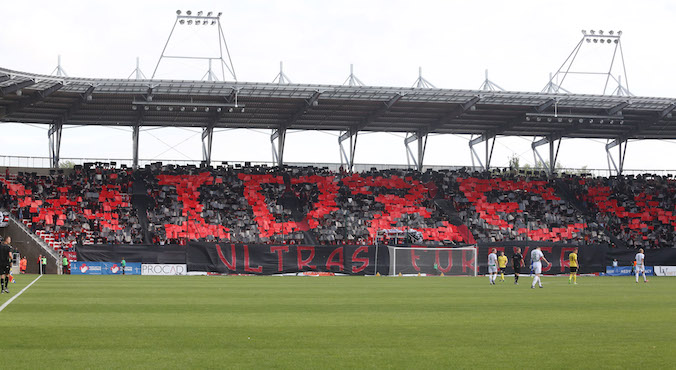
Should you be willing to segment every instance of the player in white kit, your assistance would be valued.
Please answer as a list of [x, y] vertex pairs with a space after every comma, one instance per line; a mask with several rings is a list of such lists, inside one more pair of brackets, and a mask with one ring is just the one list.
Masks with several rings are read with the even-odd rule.
[[546, 260], [539, 246], [531, 252], [531, 258], [532, 268], [535, 275], [533, 280], [531, 288], [535, 288], [535, 284], [537, 283], [541, 289], [543, 287], [541, 281], [540, 276], [542, 272], [542, 260], [549, 265], [551, 264]]
[[635, 259], [636, 265], [635, 269], [636, 283], [640, 282], [639, 281], [639, 273], [642, 273], [643, 279], [646, 284], [647, 280], [645, 273], [645, 258], [644, 251], [643, 249], [639, 249], [639, 253], [636, 254]]
[[497, 257], [496, 250], [497, 249], [493, 248], [488, 256], [488, 267], [489, 281], [491, 285], [495, 285], [495, 280], [497, 276]]

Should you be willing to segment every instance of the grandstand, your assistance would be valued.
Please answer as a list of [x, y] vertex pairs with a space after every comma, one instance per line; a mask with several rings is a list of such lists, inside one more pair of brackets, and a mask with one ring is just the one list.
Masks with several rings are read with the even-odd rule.
[[[364, 86], [352, 71], [345, 85], [292, 84], [281, 69], [275, 83], [238, 82], [218, 15], [178, 11], [174, 26], [201, 22], [218, 26], [220, 58], [210, 59], [205, 81], [148, 79], [136, 68], [136, 80], [68, 77], [58, 65], [54, 76], [0, 68], [0, 121], [49, 126], [49, 170], [9, 167], [1, 177], [3, 207], [11, 211], [19, 226], [54, 256], [98, 246], [114, 246], [119, 253], [133, 245], [182, 247], [186, 250], [199, 243], [245, 245], [368, 246], [391, 243], [381, 230], [392, 230], [410, 237], [403, 243], [433, 246], [462, 246], [493, 243], [548, 243], [624, 249], [673, 247], [675, 185], [670, 175], [641, 174], [625, 176], [624, 163], [628, 140], [663, 140], [676, 138], [674, 99], [633, 96], [608, 70], [606, 88], [611, 77], [620, 83], [612, 95], [573, 94], [554, 83], [560, 73], [564, 80], [584, 42], [606, 42], [621, 50], [620, 32], [585, 31], [575, 50], [541, 93], [505, 91], [487, 78], [480, 90], [438, 89], [421, 76], [412, 88]], [[132, 131], [131, 163], [78, 160], [73, 169], [59, 169], [62, 133], [65, 125], [130, 127]], [[142, 162], [139, 156], [141, 127], [186, 127], [202, 129], [202, 160], [192, 164]], [[271, 165], [212, 161], [214, 129], [270, 129], [274, 161]], [[338, 132], [342, 163], [327, 166], [317, 164], [293, 165], [283, 160], [288, 130]], [[589, 173], [571, 174], [555, 170], [561, 140], [570, 138], [607, 139], [608, 177], [596, 177]], [[405, 147], [413, 166], [382, 168], [354, 164], [358, 136], [370, 132], [406, 133]], [[447, 166], [427, 167], [424, 162], [428, 135], [470, 134], [469, 150], [479, 164], [470, 168]], [[491, 167], [495, 138], [508, 136], [533, 137], [532, 150], [540, 159], [544, 171]], [[222, 81], [212, 69], [212, 59], [218, 60]], [[549, 154], [543, 159], [537, 148], [546, 145]], [[484, 142], [486, 152], [479, 156], [475, 147]], [[610, 150], [619, 148], [616, 161]], [[166, 44], [155, 71], [165, 56]], [[233, 80], [226, 81], [226, 68]]]
[[[423, 169], [427, 135], [457, 133], [478, 135], [471, 145], [505, 135], [543, 136], [532, 148], [548, 143], [550, 163], [556, 163], [555, 141], [564, 138], [606, 138], [621, 146], [631, 139], [674, 139], [672, 111], [676, 105], [671, 99], [536, 93], [318, 85], [266, 84], [237, 82], [193, 81], [109, 80], [47, 76], [0, 69], [0, 116], [2, 120], [50, 125], [50, 163], [58, 168], [62, 125], [127, 125], [134, 128], [134, 155], [131, 169], [112, 162], [81, 163], [71, 170], [42, 172], [8, 170], [2, 178], [4, 203], [21, 222], [57, 252], [72, 252], [76, 245], [108, 244], [185, 245], [192, 241], [270, 244], [373, 245], [380, 229], [416, 229], [426, 244], [453, 245], [498, 242], [531, 241], [652, 248], [673, 246], [673, 179], [655, 175], [621, 176], [624, 152], [620, 152], [618, 175], [609, 178], [555, 173], [551, 167], [547, 171], [491, 170], [489, 145], [481, 169]], [[201, 165], [138, 164], [138, 130], [140, 126], [203, 127], [204, 155]], [[276, 165], [212, 165], [210, 152], [213, 129], [218, 128], [272, 128], [278, 156]], [[352, 140], [344, 167], [286, 166], [283, 160], [285, 131], [290, 130], [334, 130], [342, 132], [341, 141]], [[417, 141], [418, 149], [413, 168], [353, 171], [357, 134], [366, 131], [409, 132], [407, 144]]]

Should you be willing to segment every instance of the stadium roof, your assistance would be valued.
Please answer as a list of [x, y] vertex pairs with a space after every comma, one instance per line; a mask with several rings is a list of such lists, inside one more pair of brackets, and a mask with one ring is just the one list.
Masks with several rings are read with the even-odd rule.
[[278, 129], [364, 131], [500, 135], [622, 139], [676, 139], [676, 120], [671, 113], [676, 106], [676, 99], [640, 97], [439, 89], [424, 89], [388, 87], [162, 80], [93, 79], [50, 76], [21, 72], [0, 68], [0, 121], [40, 124], [155, 126]]

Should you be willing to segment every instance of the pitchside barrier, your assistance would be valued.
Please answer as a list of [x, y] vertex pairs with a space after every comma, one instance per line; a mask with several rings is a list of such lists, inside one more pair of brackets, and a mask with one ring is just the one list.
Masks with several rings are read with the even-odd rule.
[[142, 264], [141, 269], [141, 275], [158, 276], [183, 275], [187, 275], [188, 270], [186, 264]]
[[[632, 266], [621, 266], [615, 267], [611, 266], [607, 266], [604, 276], [630, 276], [636, 274]], [[648, 277], [654, 275], [654, 266], [645, 266], [645, 273]]]
[[[124, 275], [187, 275], [187, 264], [145, 264], [128, 262], [124, 270]], [[120, 263], [110, 262], [96, 262], [92, 261], [86, 262], [81, 261], [71, 262], [70, 266], [72, 275], [123, 275], [122, 271], [123, 269]]]
[[[539, 246], [551, 265], [543, 267], [543, 274], [562, 274], [568, 272], [568, 257], [576, 245], [547, 242], [517, 242], [481, 243], [476, 247], [453, 248], [410, 245], [384, 246], [346, 245], [270, 245], [190, 242], [187, 246], [171, 245], [167, 246], [145, 245], [122, 246], [114, 245], [77, 246], [77, 262], [110, 262], [119, 263], [123, 258], [129, 263], [168, 265], [186, 265], [187, 273], [198, 272], [267, 275], [310, 272], [325, 272], [355, 275], [423, 274], [428, 275], [481, 275], [487, 273], [487, 257], [492, 248], [505, 253], [509, 261], [506, 273], [513, 273], [511, 258], [516, 248], [520, 246], [526, 265], [521, 272], [528, 274], [531, 250]], [[603, 273], [615, 258], [621, 266], [630, 266], [636, 253], [636, 249], [619, 249], [601, 245], [579, 245], [578, 257], [580, 264], [580, 273]], [[646, 264], [660, 266], [676, 266], [676, 248], [646, 250]]]
[[654, 274], [657, 276], [676, 276], [676, 266], [654, 266]]
[[[100, 262], [90, 261], [88, 262], [79, 261], [70, 263], [70, 271], [71, 275], [123, 275], [123, 268], [119, 262]], [[141, 275], [141, 263], [127, 262], [124, 270], [124, 274], [129, 275]]]

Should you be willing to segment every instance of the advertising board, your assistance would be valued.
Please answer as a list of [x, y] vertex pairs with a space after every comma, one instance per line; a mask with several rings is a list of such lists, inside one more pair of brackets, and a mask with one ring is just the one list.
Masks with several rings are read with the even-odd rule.
[[187, 275], [187, 264], [143, 264], [141, 267], [141, 275], [157, 276], [166, 275]]
[[[634, 274], [632, 266], [625, 266], [617, 267], [607, 266], [605, 276], [629, 276]], [[645, 273], [648, 277], [648, 275], [653, 275], [653, 266], [645, 266]]]
[[654, 272], [656, 276], [676, 276], [676, 266], [654, 266]]
[[[71, 275], [122, 275], [122, 267], [120, 263], [106, 262], [88, 262], [76, 261], [71, 263]], [[125, 275], [141, 275], [141, 263], [127, 263], [125, 269]]]

